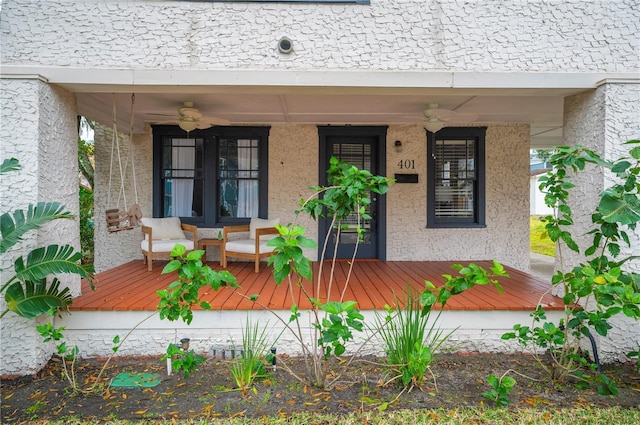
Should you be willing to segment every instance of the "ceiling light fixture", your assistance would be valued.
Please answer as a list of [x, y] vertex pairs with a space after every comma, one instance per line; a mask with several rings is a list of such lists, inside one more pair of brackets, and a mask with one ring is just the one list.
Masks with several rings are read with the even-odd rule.
[[183, 130], [187, 132], [191, 132], [197, 128], [198, 124], [193, 118], [184, 116], [178, 123], [179, 127]]
[[429, 131], [433, 133], [435, 133], [444, 127], [445, 123], [436, 118], [429, 118], [425, 125], [425, 128]]

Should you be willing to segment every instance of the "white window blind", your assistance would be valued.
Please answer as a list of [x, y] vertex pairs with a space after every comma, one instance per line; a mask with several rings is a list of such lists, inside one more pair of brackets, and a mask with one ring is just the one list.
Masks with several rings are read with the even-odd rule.
[[477, 177], [475, 151], [475, 140], [443, 140], [435, 140], [435, 199], [436, 203], [435, 213], [436, 217], [465, 218], [474, 216], [474, 188]]

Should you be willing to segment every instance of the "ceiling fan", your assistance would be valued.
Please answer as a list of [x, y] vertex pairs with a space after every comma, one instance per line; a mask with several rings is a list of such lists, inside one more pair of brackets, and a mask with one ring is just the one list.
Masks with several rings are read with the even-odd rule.
[[[160, 124], [176, 124], [187, 133], [196, 129], [204, 129], [209, 128], [214, 125], [229, 125], [231, 121], [217, 117], [206, 117], [195, 107], [193, 102], [189, 101], [184, 101], [181, 106], [177, 108], [177, 115], [170, 115], [174, 118], [170, 120], [160, 122]], [[154, 116], [162, 117], [166, 117], [166, 115], [160, 114], [154, 114]]]
[[438, 103], [429, 103], [427, 109], [422, 112], [426, 120], [425, 128], [429, 131], [433, 133], [437, 132], [449, 123], [460, 122], [471, 122], [477, 120], [477, 115], [468, 113], [460, 113], [453, 110], [439, 108]]

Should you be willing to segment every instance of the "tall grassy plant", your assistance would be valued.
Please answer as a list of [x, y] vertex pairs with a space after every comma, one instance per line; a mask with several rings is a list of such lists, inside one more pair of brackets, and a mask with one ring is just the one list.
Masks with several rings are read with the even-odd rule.
[[239, 356], [236, 356], [229, 367], [236, 384], [244, 396], [256, 379], [264, 378], [268, 376], [266, 362], [270, 360], [272, 355], [269, 349], [274, 345], [267, 342], [267, 334], [268, 322], [263, 328], [257, 323], [253, 323], [247, 318], [244, 329], [242, 331], [242, 350]]
[[408, 290], [403, 301], [395, 300], [395, 309], [386, 305], [387, 315], [380, 314], [376, 316], [376, 327], [385, 346], [385, 352], [390, 369], [394, 374], [392, 380], [399, 380], [403, 387], [410, 389], [415, 386], [420, 387], [431, 365], [436, 360], [436, 353], [456, 330], [446, 333], [437, 326], [442, 310], [438, 310], [434, 317], [430, 317], [433, 310], [429, 309], [423, 314], [420, 295]]

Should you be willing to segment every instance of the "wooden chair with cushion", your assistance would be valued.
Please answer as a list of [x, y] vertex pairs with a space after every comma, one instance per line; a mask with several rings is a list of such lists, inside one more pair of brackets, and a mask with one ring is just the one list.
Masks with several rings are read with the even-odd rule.
[[273, 251], [273, 247], [267, 246], [268, 241], [279, 234], [278, 230], [273, 226], [279, 225], [279, 219], [271, 219], [271, 220], [256, 218], [252, 218], [250, 224], [246, 225], [223, 226], [223, 243], [221, 249], [221, 266], [227, 268], [227, 258], [232, 257], [236, 258], [249, 259], [255, 261], [255, 272], [258, 273], [261, 259], [270, 257]]
[[[141, 246], [143, 257], [143, 261], [148, 264], [148, 271], [152, 271], [152, 260], [158, 258], [170, 258], [170, 254], [176, 244], [183, 244], [189, 252], [197, 248], [197, 226], [182, 223], [178, 217], [168, 217], [166, 218], [141, 218], [141, 225], [142, 232], [145, 236], [141, 242]], [[191, 232], [191, 238], [187, 238], [184, 231]]]

